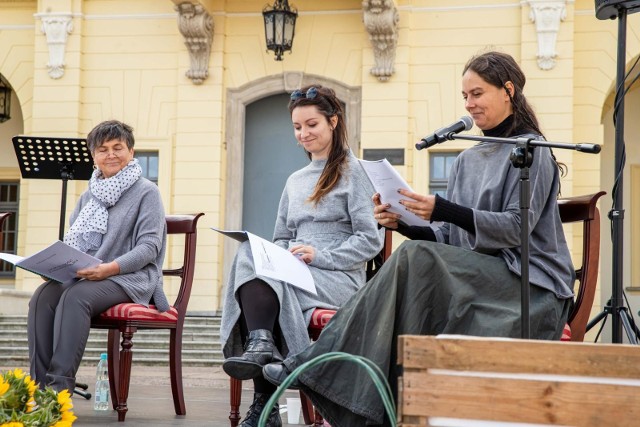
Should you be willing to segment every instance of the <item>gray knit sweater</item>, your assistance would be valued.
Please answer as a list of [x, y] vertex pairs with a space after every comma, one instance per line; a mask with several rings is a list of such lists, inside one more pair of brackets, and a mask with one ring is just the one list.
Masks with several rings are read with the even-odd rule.
[[[166, 242], [166, 223], [164, 210], [159, 191], [156, 185], [142, 177], [125, 191], [114, 206], [108, 209], [109, 216], [107, 226], [107, 232], [103, 236], [100, 248], [96, 251], [89, 251], [89, 253], [105, 262], [116, 261], [120, 268], [120, 274], [108, 278], [121, 286], [133, 302], [147, 306], [152, 298], [157, 309], [162, 312], [170, 308], [162, 287], [162, 266], [164, 258]], [[80, 198], [71, 216], [71, 224], [75, 221], [81, 209], [93, 197], [88, 189]]]

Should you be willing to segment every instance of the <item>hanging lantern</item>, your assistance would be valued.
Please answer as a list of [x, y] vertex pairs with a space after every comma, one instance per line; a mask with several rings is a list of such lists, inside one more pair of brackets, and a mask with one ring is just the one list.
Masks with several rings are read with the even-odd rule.
[[10, 116], [10, 111], [11, 101], [12, 89], [9, 83], [5, 79], [1, 74], [0, 77], [0, 123], [8, 121], [11, 117]]
[[275, 54], [275, 60], [282, 61], [282, 54], [287, 51], [291, 51], [294, 36], [296, 17], [297, 19], [297, 11], [290, 8], [287, 0], [276, 0], [270, 10], [268, 5], [262, 12], [264, 20], [267, 51], [272, 50]]

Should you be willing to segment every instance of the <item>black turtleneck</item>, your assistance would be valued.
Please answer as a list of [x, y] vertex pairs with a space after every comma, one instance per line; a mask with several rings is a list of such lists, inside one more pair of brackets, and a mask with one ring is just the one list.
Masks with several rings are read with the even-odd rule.
[[517, 127], [513, 128], [514, 119], [514, 115], [511, 114], [495, 127], [491, 129], [485, 130], [482, 131], [484, 136], [493, 137], [510, 137], [518, 135], [531, 134], [536, 134], [536, 132], [532, 130], [521, 124]]

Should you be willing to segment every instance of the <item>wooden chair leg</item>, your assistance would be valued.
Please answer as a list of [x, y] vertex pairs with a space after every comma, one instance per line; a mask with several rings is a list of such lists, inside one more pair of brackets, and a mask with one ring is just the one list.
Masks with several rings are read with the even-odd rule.
[[314, 408], [312, 403], [310, 399], [300, 390], [300, 397], [303, 417], [305, 425], [310, 425], [314, 423], [314, 419], [313, 416], [314, 412]]
[[178, 415], [186, 415], [186, 408], [184, 399], [182, 375], [182, 364], [181, 360], [182, 342], [182, 330], [178, 331], [173, 328], [170, 332], [170, 373], [172, 392], [174, 403], [175, 413]]
[[132, 359], [132, 353], [131, 349], [133, 345], [132, 338], [136, 330], [135, 328], [127, 328], [122, 333], [122, 340], [119, 361], [118, 396], [118, 403], [116, 409], [118, 413], [118, 421], [122, 423], [125, 419], [126, 413], [128, 411], [127, 402], [129, 390]]
[[230, 413], [229, 418], [231, 427], [237, 427], [241, 418], [240, 415], [240, 409], [242, 389], [242, 381], [234, 378], [230, 378]]
[[116, 410], [119, 402], [118, 395], [119, 364], [120, 333], [118, 329], [108, 329], [108, 336], [107, 351], [108, 357], [107, 362], [108, 366], [110, 390], [113, 411]]
[[324, 422], [323, 418], [318, 411], [314, 408], [314, 415], [315, 417], [313, 426], [326, 426], [326, 424]]

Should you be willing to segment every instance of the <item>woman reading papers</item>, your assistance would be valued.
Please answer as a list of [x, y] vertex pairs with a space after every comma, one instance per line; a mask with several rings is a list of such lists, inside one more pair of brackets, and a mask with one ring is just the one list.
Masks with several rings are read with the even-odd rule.
[[48, 385], [58, 391], [74, 389], [76, 373], [82, 358], [90, 330], [91, 318], [119, 303], [130, 302], [148, 305], [152, 300], [159, 312], [169, 310], [169, 305], [162, 288], [162, 268], [166, 238], [166, 224], [164, 210], [157, 186], [141, 176], [141, 167], [133, 156], [134, 139], [131, 127], [118, 121], [108, 121], [99, 124], [88, 134], [87, 143], [95, 164], [88, 190], [80, 198], [71, 216], [71, 226], [64, 238], [65, 243], [83, 252], [90, 254], [103, 261], [96, 266], [79, 270], [77, 274], [80, 279], [61, 283], [48, 280], [36, 290], [29, 303], [28, 320], [28, 336], [31, 376], [42, 387]]
[[[382, 249], [383, 238], [371, 213], [374, 207], [371, 200], [373, 189], [364, 172], [348, 146], [342, 105], [332, 89], [315, 86], [293, 91], [289, 105], [295, 136], [311, 160], [310, 164], [289, 176], [280, 201], [274, 233], [274, 242], [281, 247], [287, 249], [308, 265], [315, 283], [317, 296], [287, 283], [256, 274], [248, 242], [241, 244], [233, 264], [226, 290], [221, 330], [224, 354], [227, 358], [222, 368], [232, 377], [244, 380], [253, 378], [255, 393], [253, 402], [241, 425], [245, 427], [256, 426], [265, 404], [276, 388], [261, 377], [264, 364], [282, 360], [282, 356], [301, 351], [309, 345], [307, 326], [315, 307], [337, 309], [365, 283], [365, 263]], [[267, 426], [274, 427], [282, 425], [277, 405], [269, 415]]]

